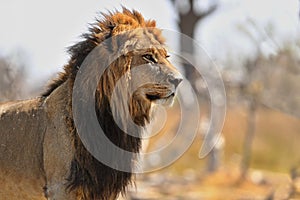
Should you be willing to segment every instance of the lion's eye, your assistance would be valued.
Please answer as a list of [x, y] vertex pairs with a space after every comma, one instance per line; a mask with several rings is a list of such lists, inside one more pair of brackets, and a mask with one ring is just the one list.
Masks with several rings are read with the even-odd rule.
[[156, 63], [157, 63], [157, 60], [153, 57], [154, 56], [150, 54], [147, 54], [143, 55], [143, 57], [147, 62]]
[[171, 55], [166, 55], [165, 59], [166, 58], [169, 58], [170, 56]]

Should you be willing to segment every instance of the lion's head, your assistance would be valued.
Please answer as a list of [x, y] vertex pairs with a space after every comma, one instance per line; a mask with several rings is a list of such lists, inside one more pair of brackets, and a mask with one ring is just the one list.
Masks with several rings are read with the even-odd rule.
[[[73, 46], [70, 50], [73, 62], [72, 66], [81, 66], [86, 60], [90, 60], [87, 65], [101, 65], [101, 68], [106, 68], [103, 74], [98, 71], [88, 72], [94, 74], [99, 73], [100, 79], [97, 90], [96, 99], [100, 107], [110, 106], [113, 114], [126, 124], [129, 121], [124, 121], [127, 115], [126, 111], [128, 106], [128, 111], [132, 119], [136, 125], [143, 126], [150, 121], [151, 115], [151, 109], [155, 104], [168, 105], [172, 104], [176, 91], [176, 89], [182, 80], [181, 75], [168, 59], [169, 55], [166, 49], [165, 40], [160, 29], [156, 28], [156, 23], [152, 20], [144, 20], [141, 14], [136, 11], [130, 11], [123, 7], [123, 12], [110, 13], [110, 15], [104, 15], [104, 20], [99, 21], [90, 29], [90, 33], [84, 35], [86, 40]], [[75, 75], [79, 69], [75, 67]], [[109, 102], [104, 105], [105, 100]]]
[[[118, 40], [119, 46], [111, 48], [118, 50], [116, 52], [112, 52], [110, 56], [114, 58], [111, 65], [104, 74], [102, 81], [99, 85], [99, 89], [105, 93], [110, 102], [110, 106], [116, 106], [115, 111], [119, 114], [122, 109], [121, 107], [129, 104], [129, 112], [135, 124], [143, 126], [150, 121], [151, 109], [155, 104], [159, 104], [169, 106], [173, 102], [177, 87], [182, 80], [182, 76], [170, 62], [168, 59], [169, 56], [165, 48], [163, 39], [160, 30], [152, 27], [140, 27], [133, 30], [122, 31], [115, 36], [113, 35], [112, 41]], [[120, 118], [124, 118], [125, 115], [121, 115]], [[114, 78], [111, 80], [112, 74]], [[105, 83], [110, 83], [109, 85]]]

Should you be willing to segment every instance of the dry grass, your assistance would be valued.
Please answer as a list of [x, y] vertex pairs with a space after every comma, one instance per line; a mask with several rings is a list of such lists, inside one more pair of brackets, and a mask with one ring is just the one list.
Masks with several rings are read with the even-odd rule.
[[[251, 168], [255, 168], [278, 172], [288, 173], [291, 168], [300, 164], [300, 142], [300, 119], [294, 117], [274, 110], [261, 108], [257, 113], [255, 138], [253, 143]], [[241, 159], [242, 147], [247, 125], [247, 113], [244, 108], [239, 107], [237, 108], [231, 108], [227, 110], [226, 118], [222, 133], [226, 141], [224, 150], [223, 163], [225, 165], [238, 165]], [[205, 159], [201, 160], [197, 157], [202, 143], [200, 132], [193, 144], [183, 156], [166, 170], [181, 173], [190, 168], [197, 170], [202, 170], [205, 163]], [[169, 141], [173, 136], [172, 132], [176, 131], [178, 126], [178, 121], [181, 119], [173, 108], [168, 111], [168, 120], [162, 131], [150, 140], [150, 150], [158, 141], [160, 142], [164, 140]]]

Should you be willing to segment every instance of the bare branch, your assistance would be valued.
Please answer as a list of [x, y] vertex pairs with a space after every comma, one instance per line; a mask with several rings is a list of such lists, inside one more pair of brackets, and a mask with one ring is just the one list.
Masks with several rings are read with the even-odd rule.
[[194, 0], [189, 0], [189, 3], [191, 8], [191, 12], [193, 12], [194, 4]]
[[[190, 11], [188, 13], [184, 13], [178, 12], [180, 16], [180, 18], [184, 18], [187, 17], [191, 19], [191, 18], [195, 19], [192, 21], [197, 21], [202, 19], [213, 13], [218, 7], [218, 3], [215, 3], [208, 8], [208, 9], [203, 11], [200, 13], [196, 13], [194, 10], [195, 3], [194, 0], [188, 0], [190, 5]], [[176, 4], [175, 0], [169, 0], [173, 3]]]
[[199, 20], [206, 17], [207, 16], [213, 13], [218, 8], [218, 4], [213, 4], [215, 5], [210, 6], [210, 8], [205, 11], [201, 12], [200, 14], [196, 14], [197, 19]]

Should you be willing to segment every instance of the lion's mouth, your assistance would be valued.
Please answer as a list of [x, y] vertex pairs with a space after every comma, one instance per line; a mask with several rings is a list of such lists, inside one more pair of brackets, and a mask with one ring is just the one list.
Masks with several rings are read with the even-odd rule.
[[165, 95], [161, 96], [163, 95], [157, 95], [147, 94], [146, 96], [148, 100], [156, 104], [167, 105], [172, 105], [174, 97], [175, 97], [175, 93], [173, 91], [172, 93]]
[[176, 95], [176, 87], [172, 86], [174, 85], [160, 84], [147, 84], [143, 86], [145, 98], [149, 101], [154, 104], [158, 104], [166, 106], [169, 106], [173, 104], [174, 98]]
[[166, 96], [156, 95], [147, 94], [146, 97], [147, 95], [147, 100], [148, 98], [151, 102], [152, 101], [163, 99], [166, 99], [171, 98], [175, 96], [175, 93], [172, 93]]

